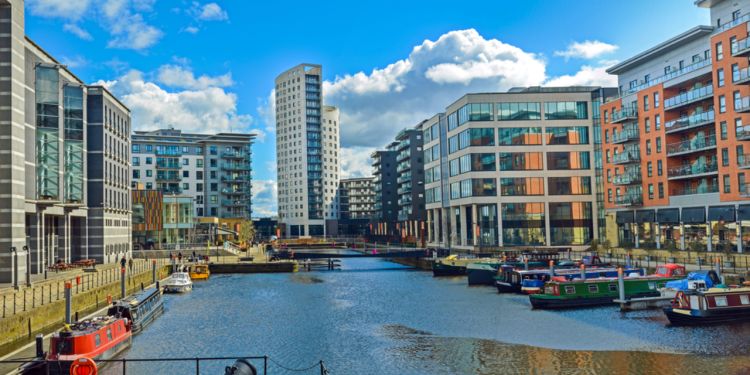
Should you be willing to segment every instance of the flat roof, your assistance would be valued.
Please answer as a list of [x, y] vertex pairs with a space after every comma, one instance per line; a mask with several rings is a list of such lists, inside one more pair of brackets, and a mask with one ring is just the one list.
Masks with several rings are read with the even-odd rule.
[[679, 47], [695, 40], [709, 36], [714, 30], [713, 26], [699, 25], [688, 30], [670, 39], [642, 52], [611, 67], [606, 70], [607, 73], [617, 75], [636, 67], [652, 58], [670, 50]]

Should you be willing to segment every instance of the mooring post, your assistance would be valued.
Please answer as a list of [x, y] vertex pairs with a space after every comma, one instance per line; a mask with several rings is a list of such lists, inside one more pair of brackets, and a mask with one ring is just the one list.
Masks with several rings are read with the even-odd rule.
[[618, 285], [619, 297], [620, 301], [624, 301], [625, 300], [624, 279], [624, 272], [623, 268], [619, 267], [618, 268]]
[[585, 264], [581, 264], [580, 267], [580, 275], [582, 280], [586, 280], [586, 268]]
[[120, 285], [121, 293], [121, 298], [124, 299], [126, 295], [126, 282], [125, 284], [126, 278], [126, 271], [125, 267], [121, 267], [121, 281]]
[[157, 279], [157, 262], [155, 258], [153, 261], [152, 259], [152, 283], [156, 283]]
[[37, 334], [35, 338], [36, 358], [43, 358], [44, 356], [44, 351], [43, 340], [44, 336], [41, 334]]
[[68, 281], [66, 281], [64, 285], [65, 307], [65, 323], [70, 325], [71, 321], [71, 313], [72, 307], [71, 294], [71, 290], [72, 284]]

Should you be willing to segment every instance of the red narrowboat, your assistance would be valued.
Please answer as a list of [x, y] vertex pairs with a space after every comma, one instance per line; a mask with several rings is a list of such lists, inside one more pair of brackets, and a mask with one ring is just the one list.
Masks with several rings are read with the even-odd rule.
[[671, 306], [664, 309], [666, 315], [672, 325], [696, 325], [717, 324], [750, 321], [750, 287], [718, 287], [710, 288], [701, 287], [701, 282], [691, 282], [692, 289], [677, 292]]
[[85, 357], [95, 361], [110, 359], [131, 345], [132, 334], [129, 319], [110, 316], [103, 316], [77, 322], [66, 327], [52, 336], [50, 340], [50, 349], [47, 355], [47, 361], [50, 374], [67, 374], [71, 364], [74, 360]]

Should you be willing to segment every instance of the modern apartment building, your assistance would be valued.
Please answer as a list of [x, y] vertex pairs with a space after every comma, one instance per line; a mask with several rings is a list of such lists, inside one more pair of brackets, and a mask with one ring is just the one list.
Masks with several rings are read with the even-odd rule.
[[391, 236], [396, 234], [396, 223], [398, 220], [398, 215], [397, 174], [396, 170], [397, 166], [396, 158], [398, 153], [396, 149], [399, 143], [395, 142], [388, 146], [386, 150], [379, 150], [372, 153], [371, 155], [373, 170], [373, 190], [375, 194], [375, 202], [373, 206], [372, 227], [371, 234], [379, 236]]
[[152, 131], [135, 131], [132, 137], [132, 185], [142, 184], [146, 190], [159, 190], [166, 196], [188, 196], [193, 198], [193, 216], [202, 217], [237, 218], [250, 218], [252, 213], [252, 192], [251, 188], [252, 168], [252, 144], [256, 134], [227, 133], [209, 134], [185, 133], [176, 129], [161, 129]]
[[697, 0], [695, 5], [710, 9], [712, 26], [697, 26], [622, 62], [607, 70], [618, 76], [620, 95], [601, 105], [605, 180], [604, 187], [609, 238], [615, 239], [623, 246], [741, 251], [750, 238], [750, 231], [747, 227], [750, 216], [750, 194], [746, 180], [750, 163], [746, 152], [750, 147], [750, 123], [750, 83], [748, 23], [750, 19], [750, 1]]
[[374, 212], [375, 194], [373, 183], [374, 177], [365, 177], [361, 178], [352, 178], [340, 180], [338, 196], [339, 204], [338, 235], [364, 235], [369, 233], [369, 225]]
[[594, 131], [601, 97], [614, 94], [615, 90], [596, 87], [529, 87], [512, 89], [508, 92], [468, 94], [447, 107], [444, 116], [432, 119], [423, 124], [428, 246], [438, 246], [470, 251], [485, 251], [501, 247], [524, 246], [584, 246], [598, 236], [598, 208], [601, 203], [597, 201], [595, 155], [597, 138]]
[[[423, 142], [422, 127], [426, 120], [415, 127], [403, 130], [397, 134], [395, 144], [396, 157], [397, 195], [398, 212], [397, 216], [398, 222], [397, 228], [400, 232], [401, 238], [414, 242], [422, 238], [424, 233], [420, 233], [420, 228], [423, 228], [426, 217], [425, 210], [425, 186]], [[439, 121], [439, 116], [435, 116], [431, 121], [435, 122]]]
[[[6, 67], [0, 74], [0, 113], [0, 151], [3, 155], [0, 164], [0, 248], [0, 282], [23, 283], [30, 279], [31, 275], [43, 273], [48, 267], [58, 261], [69, 263], [79, 259], [92, 258], [102, 262], [129, 254], [129, 239], [119, 234], [129, 229], [129, 194], [122, 194], [127, 188], [127, 174], [120, 173], [128, 162], [128, 135], [130, 131], [130, 112], [101, 87], [88, 87], [68, 69], [24, 34], [24, 1], [0, 1], [0, 39], [4, 47], [0, 52], [0, 64]], [[95, 183], [102, 172], [95, 170], [98, 150], [103, 150], [107, 163], [106, 175], [110, 182], [104, 185]], [[101, 227], [110, 225], [111, 236], [97, 236]], [[95, 202], [97, 207], [88, 207], [94, 196], [105, 197], [105, 201]], [[99, 111], [117, 114], [103, 120]], [[101, 133], [102, 123], [107, 130], [106, 136]], [[97, 100], [103, 105], [90, 107]]]
[[322, 66], [312, 64], [300, 64], [280, 74], [275, 81], [276, 124], [278, 196], [279, 221], [282, 227], [282, 236], [287, 237], [310, 236], [322, 236], [332, 230], [338, 216], [337, 192], [340, 172], [339, 155], [339, 110], [335, 107], [322, 105]]

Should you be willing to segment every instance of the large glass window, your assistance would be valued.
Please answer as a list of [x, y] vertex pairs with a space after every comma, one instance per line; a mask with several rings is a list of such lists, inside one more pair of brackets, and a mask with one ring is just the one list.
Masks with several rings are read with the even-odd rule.
[[488, 178], [486, 179], [471, 179], [472, 189], [472, 196], [497, 196], [496, 180], [493, 178]]
[[586, 151], [582, 151], [578, 152], [547, 152], [547, 169], [552, 170], [571, 170], [590, 169], [590, 154]]
[[587, 176], [575, 176], [571, 177], [548, 177], [549, 195], [587, 195], [591, 194], [591, 178]]
[[497, 119], [501, 121], [532, 120], [540, 120], [541, 118], [540, 103], [536, 102], [516, 102], [512, 103], [496, 103], [497, 113]]
[[496, 233], [497, 229], [497, 207], [494, 203], [489, 205], [477, 205], [477, 218], [480, 231], [479, 242], [480, 246], [494, 246], [498, 245]]
[[578, 126], [574, 127], [546, 127], [546, 145], [568, 145], [589, 144], [588, 127], [584, 126]]
[[540, 195], [544, 195], [544, 179], [541, 177], [536, 178], [524, 177], [519, 178], [500, 178], [501, 194], [503, 196], [519, 196]]
[[470, 146], [494, 146], [495, 142], [494, 129], [492, 128], [474, 128], [472, 129], [468, 129], [470, 136]]
[[583, 245], [589, 243], [593, 236], [593, 226], [591, 202], [550, 202], [549, 204], [551, 245]]
[[525, 127], [523, 128], [499, 128], [499, 146], [524, 145], [542, 145], [542, 127]]
[[36, 75], [35, 86], [36, 121], [37, 129], [36, 133], [37, 175], [37, 194], [40, 199], [59, 199], [60, 195], [59, 186], [60, 161], [59, 138], [59, 78], [57, 69], [40, 65], [35, 68]]
[[498, 161], [500, 166], [500, 171], [529, 170], [543, 170], [543, 159], [541, 152], [533, 152], [531, 153], [500, 153]]
[[471, 171], [496, 171], [496, 161], [494, 153], [475, 153], [471, 155]]
[[64, 171], [64, 194], [66, 202], [74, 202], [79, 203], [83, 201], [84, 181], [84, 153], [83, 138], [84, 134], [83, 123], [83, 87], [66, 85], [63, 90], [64, 116]]
[[587, 108], [587, 102], [583, 101], [576, 102], [545, 102], [545, 120], [578, 119], [588, 119]]
[[458, 125], [461, 125], [468, 121], [491, 121], [493, 117], [492, 103], [470, 103], [458, 110]]
[[545, 210], [544, 203], [506, 203], [502, 205], [501, 216], [502, 221], [503, 241], [504, 245], [545, 245]]

